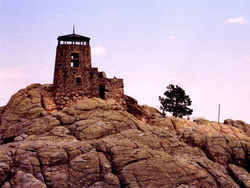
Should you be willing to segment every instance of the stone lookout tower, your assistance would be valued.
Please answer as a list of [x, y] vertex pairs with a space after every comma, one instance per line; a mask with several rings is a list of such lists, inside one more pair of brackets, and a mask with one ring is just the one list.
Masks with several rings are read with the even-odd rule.
[[91, 97], [98, 97], [104, 99], [112, 98], [118, 102], [123, 105], [124, 103], [123, 79], [112, 78], [114, 79], [107, 78], [104, 72], [99, 72], [97, 68], [93, 68], [91, 65], [91, 57], [90, 38], [88, 37], [76, 34], [73, 27], [73, 34], [71, 34], [57, 37], [58, 42], [55, 65], [54, 74], [55, 99], [56, 103], [60, 108], [84, 96]]

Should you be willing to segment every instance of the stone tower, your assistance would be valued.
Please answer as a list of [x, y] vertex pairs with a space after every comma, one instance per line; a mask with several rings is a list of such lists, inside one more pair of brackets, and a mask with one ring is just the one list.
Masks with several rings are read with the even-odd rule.
[[59, 107], [62, 107], [71, 102], [78, 99], [82, 96], [94, 97], [98, 97], [103, 99], [112, 98], [119, 102], [120, 104], [124, 105], [123, 79], [116, 79], [118, 78], [111, 79], [107, 78], [104, 72], [98, 72], [98, 68], [92, 68], [91, 63], [91, 59], [90, 38], [88, 37], [75, 34], [74, 28], [73, 30], [73, 34], [66, 35], [58, 37], [58, 44], [56, 53], [56, 57], [54, 75], [55, 99], [56, 102]]

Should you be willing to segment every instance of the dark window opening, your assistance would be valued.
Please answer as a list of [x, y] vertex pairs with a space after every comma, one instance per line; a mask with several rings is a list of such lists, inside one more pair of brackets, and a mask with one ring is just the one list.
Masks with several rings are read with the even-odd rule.
[[79, 58], [79, 54], [77, 53], [72, 53], [71, 58], [72, 59], [78, 59]]
[[99, 88], [99, 94], [100, 98], [105, 99], [105, 86], [104, 85], [100, 85]]
[[71, 67], [79, 67], [79, 61], [71, 61]]
[[79, 84], [81, 84], [82, 81], [80, 77], [77, 77], [76, 79], [76, 83]]
[[63, 71], [63, 76], [65, 80], [67, 76], [67, 72], [65, 71]]
[[72, 58], [71, 63], [71, 67], [79, 67], [79, 54], [77, 53], [72, 53], [71, 56], [71, 60]]

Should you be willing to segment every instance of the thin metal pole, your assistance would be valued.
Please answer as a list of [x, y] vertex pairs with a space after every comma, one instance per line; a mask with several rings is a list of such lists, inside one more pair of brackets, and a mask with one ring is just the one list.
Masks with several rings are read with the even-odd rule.
[[220, 105], [219, 103], [218, 110], [218, 123], [220, 123]]
[[73, 34], [75, 34], [75, 25], [73, 25]]

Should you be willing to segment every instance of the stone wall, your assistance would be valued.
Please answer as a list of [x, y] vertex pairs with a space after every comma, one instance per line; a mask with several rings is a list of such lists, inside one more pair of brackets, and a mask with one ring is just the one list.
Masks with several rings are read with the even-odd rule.
[[126, 105], [124, 97], [124, 90], [123, 79], [120, 79], [115, 78], [111, 79], [106, 79], [105, 85], [106, 87], [106, 93], [105, 97], [108, 98], [110, 98], [116, 100], [116, 101], [124, 106]]
[[113, 99], [125, 107], [124, 93], [123, 88], [123, 79], [112, 78], [114, 79], [107, 78], [105, 72], [99, 72], [97, 68], [91, 68], [91, 54], [89, 45], [77, 45], [59, 44], [57, 48], [56, 60], [55, 67], [54, 77], [55, 95], [55, 100], [58, 108], [62, 108], [67, 105], [85, 96], [90, 97], [98, 97], [104, 99]]

